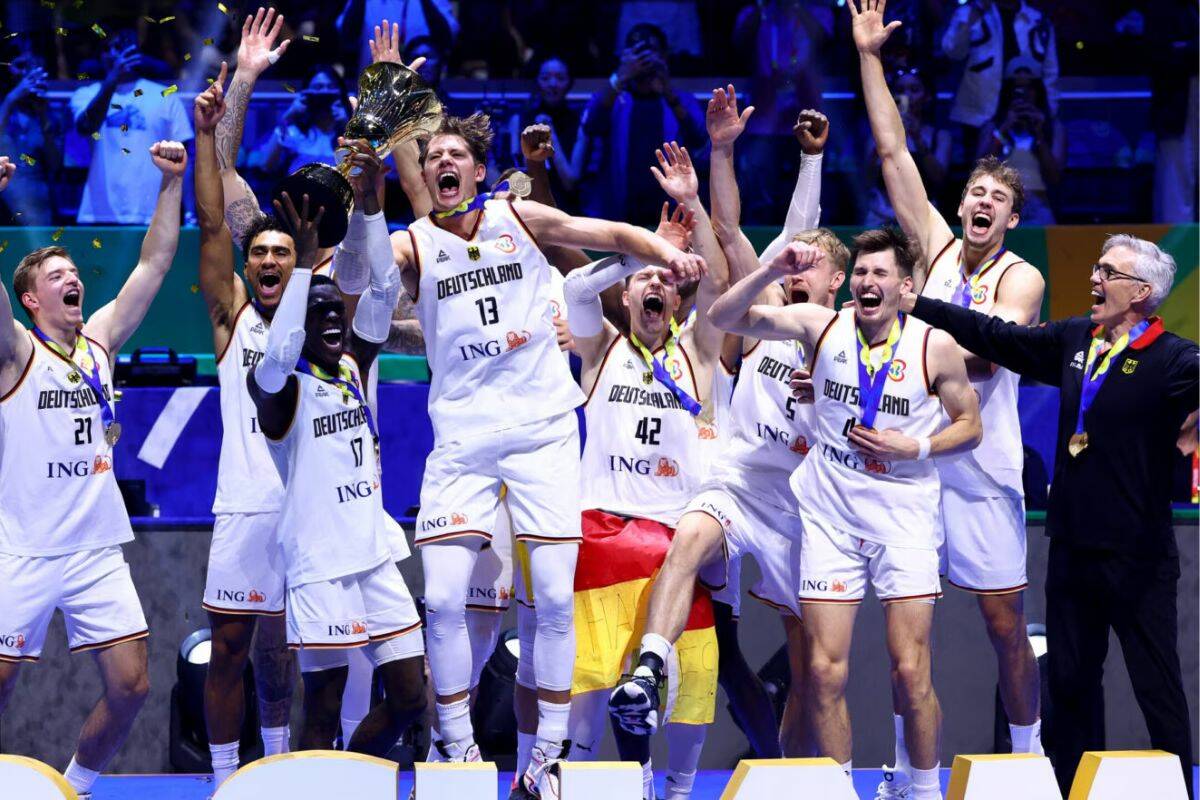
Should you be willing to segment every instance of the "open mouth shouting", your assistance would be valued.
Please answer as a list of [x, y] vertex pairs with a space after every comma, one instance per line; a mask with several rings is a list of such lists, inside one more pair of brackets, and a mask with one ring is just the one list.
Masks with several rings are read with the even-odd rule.
[[1091, 289], [1090, 295], [1093, 301], [1089, 311], [1094, 317], [1102, 311], [1106, 301], [1106, 296], [1102, 288], [1094, 286]]
[[461, 178], [452, 166], [442, 167], [438, 173], [436, 179], [437, 192], [439, 199], [448, 204], [453, 204], [459, 196], [461, 185]]
[[655, 320], [662, 321], [665, 316], [665, 296], [657, 288], [649, 288], [643, 296], [642, 301], [642, 306], [643, 316], [647, 322]]
[[343, 331], [341, 326], [333, 325], [328, 325], [321, 331], [321, 338], [324, 344], [332, 349], [340, 348], [343, 340]]
[[968, 228], [968, 233], [972, 239], [981, 239], [986, 237], [990, 231], [993, 222], [993, 218], [990, 211], [984, 210], [976, 210], [971, 216]]
[[82, 293], [79, 288], [70, 288], [62, 297], [64, 305], [74, 308], [79, 308], [81, 303], [81, 297]]
[[264, 300], [271, 299], [276, 299], [281, 294], [282, 286], [282, 277], [280, 273], [273, 271], [264, 271], [259, 274], [257, 285], [257, 293], [260, 299]]
[[860, 313], [869, 316], [874, 314], [880, 307], [883, 301], [882, 293], [873, 288], [865, 288], [860, 290], [856, 298]]

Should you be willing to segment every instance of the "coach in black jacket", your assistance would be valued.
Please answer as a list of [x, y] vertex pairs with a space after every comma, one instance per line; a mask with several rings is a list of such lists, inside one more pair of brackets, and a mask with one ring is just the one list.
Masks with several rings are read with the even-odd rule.
[[1055, 717], [1052, 759], [1065, 796], [1083, 751], [1104, 749], [1102, 682], [1110, 626], [1119, 638], [1137, 700], [1143, 712], [1153, 747], [1180, 755], [1189, 796], [1192, 792], [1191, 728], [1178, 657], [1176, 590], [1180, 569], [1171, 516], [1172, 452], [1185, 419], [1200, 403], [1200, 351], [1195, 343], [1166, 332], [1153, 312], [1169, 292], [1175, 275], [1175, 261], [1154, 244], [1125, 234], [1107, 239], [1090, 278], [1094, 303], [1089, 317], [1077, 317], [1033, 327], [1020, 326], [951, 304], [909, 294], [900, 306], [914, 316], [949, 332], [964, 348], [999, 365], [1061, 390], [1055, 466], [1049, 497], [1047, 532], [1051, 539], [1046, 586], [1049, 683]]

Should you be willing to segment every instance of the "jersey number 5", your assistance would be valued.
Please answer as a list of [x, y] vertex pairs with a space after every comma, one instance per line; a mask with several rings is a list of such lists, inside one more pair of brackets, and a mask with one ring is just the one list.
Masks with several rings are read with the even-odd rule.
[[486, 326], [498, 323], [498, 307], [495, 297], [490, 296], [475, 300], [475, 304], [480, 311], [481, 323]]

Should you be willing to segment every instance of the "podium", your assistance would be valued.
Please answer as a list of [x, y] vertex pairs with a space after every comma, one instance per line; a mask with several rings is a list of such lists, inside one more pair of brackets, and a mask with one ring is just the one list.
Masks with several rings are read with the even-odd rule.
[[774, 759], [747, 759], [740, 761], [721, 796], [721, 800], [757, 800], [775, 797], [811, 797], [826, 800], [857, 800], [851, 781], [831, 757], [816, 758]]
[[78, 794], [67, 782], [61, 773], [44, 763], [32, 758], [13, 755], [0, 755], [0, 786], [4, 797], [20, 798], [24, 800], [78, 800]]
[[356, 753], [327, 750], [312, 750], [270, 756], [243, 766], [216, 791], [212, 800], [261, 800], [265, 798], [286, 798], [290, 800], [326, 800], [333, 797], [354, 797], [363, 800], [397, 800], [398, 765], [394, 762]]
[[1143, 798], [1147, 800], [1186, 800], [1187, 792], [1179, 759], [1176, 755], [1157, 750], [1139, 751], [1096, 751], [1084, 753], [1075, 774], [1068, 800], [1127, 800], [1131, 798]]
[[1024, 800], [1063, 800], [1051, 764], [1046, 756], [1024, 753], [1015, 754], [959, 755], [954, 758], [946, 800], [1010, 800], [1015, 796]]
[[637, 762], [575, 762], [565, 761], [560, 766], [562, 800], [617, 800], [642, 797], [642, 768]]
[[414, 764], [414, 784], [415, 800], [491, 800], [497, 795], [497, 771], [494, 762], [451, 763], [443, 762], [430, 762]]

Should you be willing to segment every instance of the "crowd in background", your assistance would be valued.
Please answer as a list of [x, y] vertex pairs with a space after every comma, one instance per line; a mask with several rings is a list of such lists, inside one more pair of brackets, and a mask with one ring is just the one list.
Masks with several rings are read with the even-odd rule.
[[[853, 132], [826, 156], [825, 218], [833, 223], [877, 225], [892, 217], [857, 94], [858, 69], [844, 0], [603, 0], [565, 3], [540, 0], [346, 0], [345, 4], [277, 1], [293, 44], [264, 77], [279, 82], [274, 93], [262, 86], [252, 105], [238, 169], [261, 194], [302, 163], [332, 160], [332, 144], [351, 112], [347, 99], [370, 55], [365, 46], [372, 27], [385, 17], [398, 24], [407, 61], [425, 55], [424, 74], [455, 113], [488, 110], [497, 131], [492, 173], [523, 166], [518, 132], [535, 121], [552, 126], [554, 153], [548, 165], [557, 200], [568, 210], [650, 225], [657, 219], [660, 198], [649, 171], [655, 144], [678, 139], [704, 168], [703, 94], [730, 79], [755, 110], [737, 153], [746, 223], [779, 224], [800, 157], [791, 129], [800, 110], [818, 107]], [[891, 0], [887, 14], [904, 22], [887, 55], [889, 79], [931, 196], [947, 213], [957, 205], [956, 188], [976, 157], [998, 154], [1021, 170], [1029, 197], [1024, 223], [1196, 220], [1197, 4], [1180, 0], [1143, 4], [1132, 0]], [[222, 60], [233, 61], [245, 7], [212, 2], [148, 0], [133, 4], [7, 0], [0, 30], [0, 152], [18, 164], [23, 179], [4, 197], [0, 225], [144, 224], [151, 214], [157, 177], [129, 155], [161, 139], [192, 140], [184, 99], [203, 88]], [[389, 192], [389, 219], [402, 220], [407, 210], [399, 191]]]

